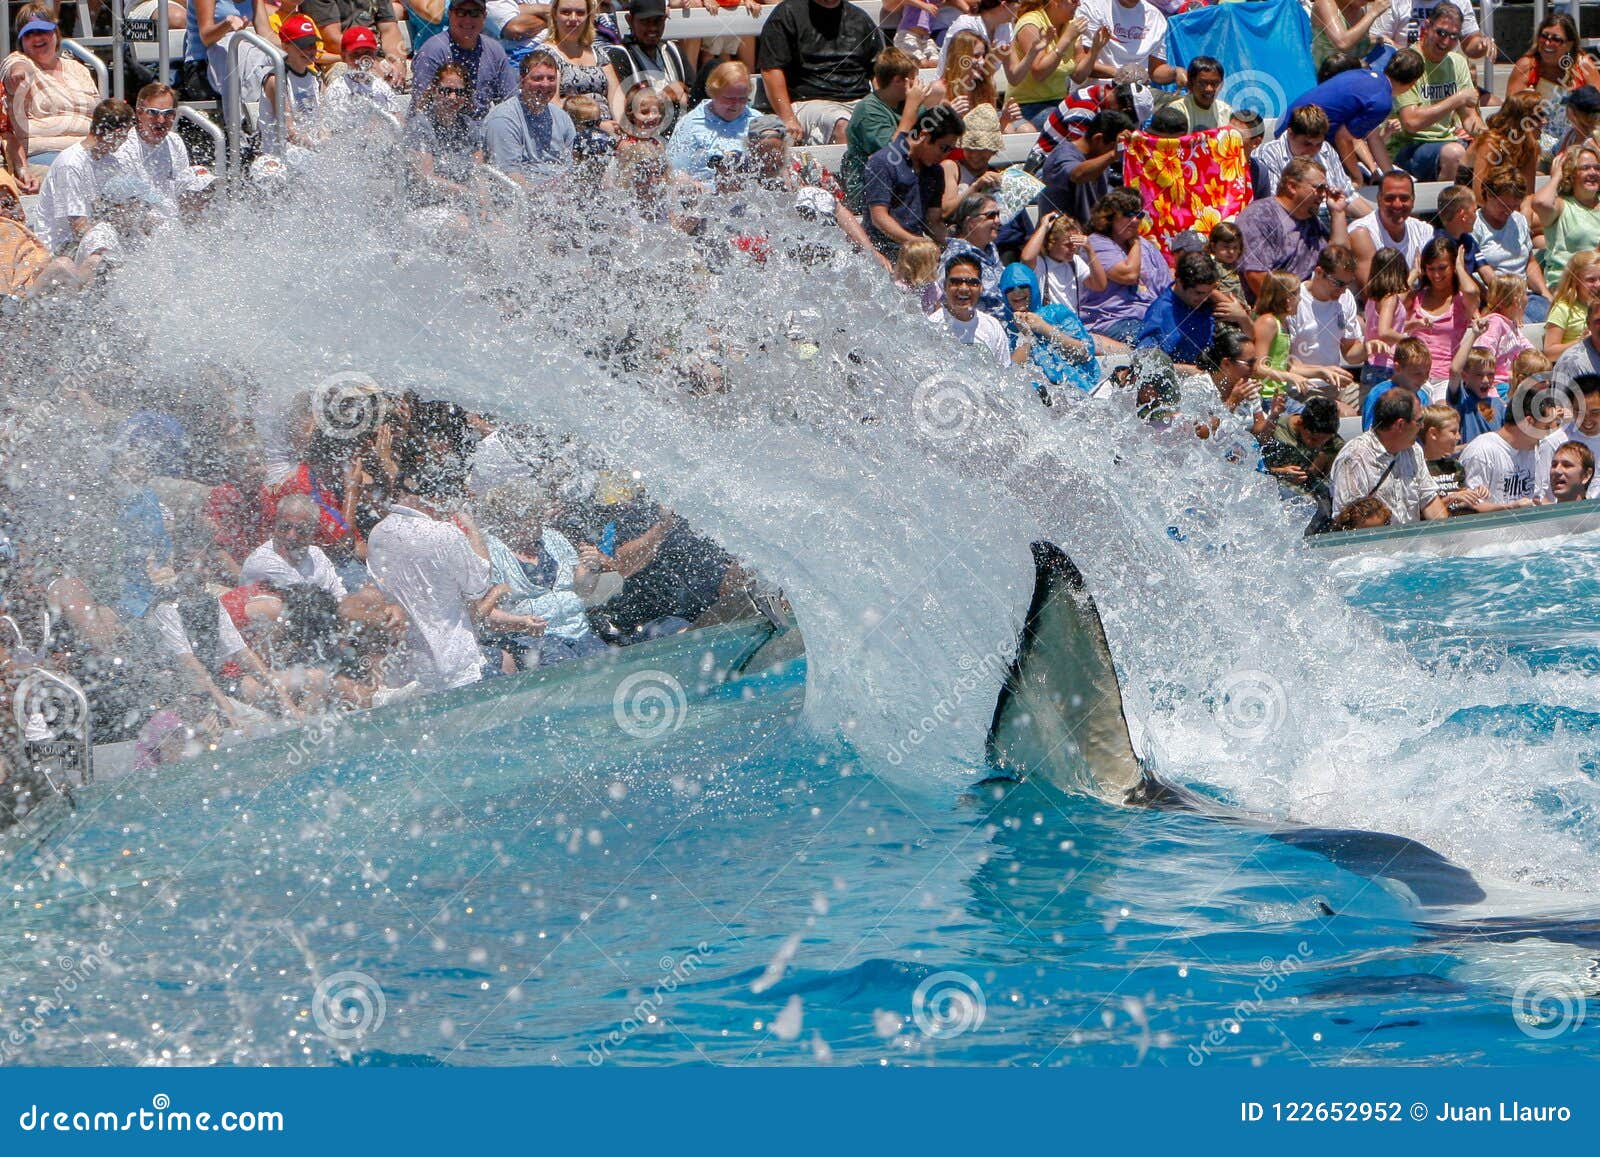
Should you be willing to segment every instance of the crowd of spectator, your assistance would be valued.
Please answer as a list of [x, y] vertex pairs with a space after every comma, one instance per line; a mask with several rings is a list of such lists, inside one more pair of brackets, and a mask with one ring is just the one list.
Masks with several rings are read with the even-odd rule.
[[[1476, 86], [1467, 61], [1493, 53], [1466, 0], [1312, 4], [1317, 83], [1269, 126], [1256, 109], [1230, 107], [1219, 59], [1167, 60], [1166, 7], [1143, 0], [914, 0], [884, 5], [883, 25], [846, 0], [744, 0], [766, 18], [758, 37], [665, 41], [666, 0], [628, 0], [626, 28], [593, 0], [456, 0], [436, 10], [378, 0], [190, 0], [183, 76], [143, 84], [132, 103], [99, 99], [92, 76], [64, 55], [52, 7], [26, 5], [3, 64], [5, 172], [0, 174], [0, 292], [13, 302], [85, 289], [133, 260], [144, 238], [210, 212], [215, 179], [174, 130], [179, 95], [223, 89], [232, 66], [256, 112], [249, 182], [268, 192], [335, 139], [388, 141], [402, 158], [406, 226], [431, 239], [509, 228], [488, 164], [531, 200], [550, 182], [585, 181], [623, 196], [640, 218], [705, 246], [707, 220], [726, 216], [732, 248], [760, 262], [766, 239], [736, 226], [749, 196], [771, 195], [881, 267], [884, 287], [957, 342], [982, 346], [1004, 380], [1027, 381], [1051, 407], [1118, 388], [1107, 359], [1170, 360], [1182, 391], [1250, 433], [1286, 497], [1315, 500], [1319, 527], [1369, 526], [1600, 497], [1600, 75], [1564, 14], [1543, 19], [1500, 104]], [[358, 706], [580, 656], [685, 626], [740, 578], [730, 560], [622, 481], [578, 468], [541, 433], [373, 384], [302, 393], [274, 429], [86, 398], [86, 415], [107, 437], [120, 496], [109, 559], [92, 566], [46, 549], [26, 525], [9, 528], [6, 599], [16, 621], [49, 623], [32, 660], [62, 664], [109, 704], [143, 702], [139, 667], [162, 668], [174, 681], [143, 710], [97, 710], [108, 738], [142, 732], [152, 761], [180, 740], [261, 719]], [[1131, 137], [1236, 133], [1249, 162], [1249, 201], [1232, 219], [1156, 242], [1142, 192], [1123, 180]], [[229, 53], [230, 38], [249, 29], [284, 48], [284, 86], [258, 48]], [[325, 414], [352, 404], [373, 418], [358, 437], [330, 435]], [[1417, 182], [1448, 180], [1428, 221], [1417, 215]], [[806, 149], [842, 144], [838, 178]], [[1026, 161], [995, 167], [1014, 140]]]

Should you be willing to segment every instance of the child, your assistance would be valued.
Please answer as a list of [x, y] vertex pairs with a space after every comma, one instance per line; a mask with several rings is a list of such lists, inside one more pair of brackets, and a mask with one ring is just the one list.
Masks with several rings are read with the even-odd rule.
[[1527, 279], [1511, 274], [1486, 271], [1487, 290], [1484, 305], [1485, 313], [1481, 319], [1485, 324], [1478, 335], [1467, 339], [1468, 344], [1488, 348], [1495, 355], [1495, 381], [1509, 383], [1513, 364], [1517, 355], [1533, 349], [1532, 344], [1522, 333], [1521, 322], [1528, 300]]
[[1253, 337], [1260, 361], [1257, 375], [1262, 379], [1261, 400], [1263, 408], [1269, 408], [1281, 387], [1291, 386], [1303, 391], [1309, 382], [1305, 376], [1292, 370], [1290, 323], [1299, 307], [1302, 290], [1300, 281], [1288, 272], [1274, 271], [1267, 274], [1257, 297]]
[[599, 127], [605, 115], [598, 101], [591, 95], [575, 95], [566, 99], [564, 109], [574, 123], [575, 135], [572, 148], [575, 161], [580, 168], [603, 169], [615, 151], [616, 139]]
[[321, 125], [321, 78], [316, 68], [319, 35], [315, 23], [306, 15], [296, 12], [285, 19], [278, 32], [285, 58], [287, 73], [287, 93], [278, 93], [275, 76], [270, 74], [263, 80], [258, 125], [261, 152], [275, 156], [286, 154], [289, 145], [314, 148], [327, 139]]
[[1333, 520], [1333, 531], [1343, 531], [1379, 527], [1389, 525], [1392, 521], [1392, 514], [1386, 504], [1374, 496], [1368, 496], [1356, 500], [1345, 506]]
[[1530, 349], [1518, 355], [1513, 363], [1509, 386], [1513, 391], [1526, 380], [1536, 375], [1549, 374], [1553, 367], [1552, 361], [1539, 351]]
[[940, 53], [932, 38], [932, 21], [941, 8], [937, 0], [904, 0], [901, 16], [893, 42], [893, 46], [905, 52], [923, 67], [938, 66]]
[[1393, 376], [1393, 347], [1405, 337], [1406, 297], [1409, 288], [1410, 272], [1405, 256], [1400, 250], [1381, 248], [1372, 257], [1364, 309], [1367, 358], [1361, 374], [1361, 385], [1368, 390]]
[[1217, 263], [1220, 274], [1218, 286], [1222, 291], [1245, 305], [1246, 299], [1242, 281], [1237, 269], [1243, 255], [1243, 236], [1238, 227], [1231, 221], [1223, 221], [1213, 227], [1208, 242], [1208, 251]]
[[1461, 441], [1460, 416], [1454, 407], [1444, 403], [1436, 403], [1423, 407], [1420, 414], [1422, 429], [1420, 439], [1430, 476], [1438, 480], [1439, 485], [1449, 491], [1461, 490], [1464, 480], [1464, 470], [1455, 455]]
[[1396, 344], [1394, 355], [1394, 372], [1390, 381], [1376, 386], [1368, 393], [1362, 408], [1362, 427], [1364, 431], [1372, 428], [1377, 400], [1391, 388], [1405, 388], [1420, 396], [1429, 379], [1432, 362], [1432, 355], [1422, 341], [1414, 337], [1408, 337]]
[[1031, 268], [1039, 280], [1043, 304], [1064, 304], [1078, 312], [1083, 288], [1096, 292], [1104, 291], [1107, 283], [1105, 271], [1095, 250], [1086, 244], [1083, 226], [1073, 217], [1055, 211], [1044, 214], [1021, 252], [1021, 260]]
[[648, 83], [639, 83], [626, 98], [622, 128], [624, 140], [645, 139], [659, 141], [664, 137], [667, 106], [664, 96]]
[[1492, 351], [1481, 344], [1479, 339], [1489, 323], [1486, 318], [1477, 318], [1470, 324], [1466, 338], [1454, 358], [1445, 400], [1460, 416], [1460, 437], [1465, 442], [1470, 442], [1479, 435], [1498, 428], [1504, 423], [1505, 404], [1495, 386], [1496, 374], [1495, 357]]
[[1583, 339], [1586, 333], [1588, 308], [1600, 292], [1600, 250], [1581, 250], [1570, 258], [1555, 289], [1544, 333], [1544, 353], [1553, 361], [1568, 349]]
[[896, 285], [903, 289], [918, 292], [920, 299], [920, 305], [924, 313], [931, 313], [940, 307], [941, 297], [938, 279], [941, 251], [938, 244], [927, 238], [918, 238], [903, 245], [895, 266], [893, 277]]

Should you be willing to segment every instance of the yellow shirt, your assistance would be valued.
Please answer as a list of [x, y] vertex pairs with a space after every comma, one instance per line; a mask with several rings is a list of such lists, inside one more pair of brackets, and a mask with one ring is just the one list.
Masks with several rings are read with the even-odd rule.
[[[1068, 51], [1064, 52], [1055, 72], [1042, 81], [1031, 73], [1020, 82], [1010, 88], [1008, 96], [1021, 104], [1044, 102], [1057, 102], [1065, 97], [1070, 87], [1074, 60], [1070, 45]], [[1053, 45], [1058, 33], [1043, 10], [1039, 9], [1029, 13], [1016, 22], [1013, 39], [1020, 40], [1021, 29], [1028, 27], [1037, 28], [1045, 50]]]

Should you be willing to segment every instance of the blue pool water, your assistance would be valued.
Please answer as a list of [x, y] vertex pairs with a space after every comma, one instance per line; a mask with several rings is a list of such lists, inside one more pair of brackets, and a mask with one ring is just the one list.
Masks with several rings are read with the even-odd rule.
[[[452, 1064], [880, 1063], [903, 1064], [1510, 1064], [1593, 1059], [1596, 932], [1577, 915], [1494, 926], [1424, 916], [1394, 891], [1240, 824], [1179, 813], [1118, 809], [1028, 786], [949, 787], [947, 777], [867, 764], [845, 745], [817, 738], [800, 723], [804, 661], [672, 703], [653, 737], [627, 733], [606, 697], [512, 719], [487, 703], [465, 722], [423, 708], [378, 727], [227, 754], [225, 764], [98, 788], [49, 841], [37, 866], [8, 865], [10, 945], [0, 983], [9, 1015], [30, 1028], [7, 1058], [25, 1063]], [[1341, 578], [1350, 602], [1376, 614], [1432, 664], [1501, 662], [1556, 678], [1600, 659], [1593, 575], [1600, 549], [1591, 545], [1510, 557], [1358, 566]], [[1575, 774], [1594, 779], [1595, 715], [1551, 702], [1452, 714], [1428, 743], [1451, 750], [1510, 736], [1530, 759], [1560, 739], [1592, 753]], [[1564, 830], [1595, 846], [1587, 799], [1533, 794]]]

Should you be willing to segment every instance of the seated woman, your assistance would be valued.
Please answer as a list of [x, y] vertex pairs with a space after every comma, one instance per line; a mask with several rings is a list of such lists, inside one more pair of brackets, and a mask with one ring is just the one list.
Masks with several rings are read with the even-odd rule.
[[37, 194], [44, 174], [58, 153], [87, 139], [92, 114], [101, 97], [96, 79], [84, 65], [60, 52], [61, 37], [50, 5], [28, 3], [17, 12], [17, 41], [19, 48], [0, 62], [0, 84], [11, 127], [5, 139], [5, 158], [24, 194]]
[[56, 290], [78, 290], [92, 283], [96, 261], [80, 263], [65, 257], [53, 257], [44, 242], [28, 228], [21, 205], [18, 185], [8, 173], [0, 169], [0, 297], [30, 298]]
[[607, 645], [592, 632], [582, 598], [594, 591], [604, 558], [592, 547], [577, 548], [551, 524], [552, 508], [549, 498], [531, 480], [519, 479], [498, 485], [481, 499], [480, 517], [495, 582], [509, 589], [499, 606], [489, 614], [489, 626], [504, 635], [503, 648], [510, 653], [518, 670], [554, 664], [606, 651]]
[[1097, 203], [1091, 212], [1089, 245], [1106, 273], [1107, 283], [1103, 290], [1087, 289], [1081, 293], [1082, 318], [1092, 332], [1127, 343], [1136, 337], [1148, 308], [1173, 281], [1172, 273], [1157, 244], [1139, 234], [1146, 215], [1139, 192], [1126, 188], [1112, 190]]
[[409, 200], [417, 207], [411, 218], [418, 226], [430, 229], [453, 223], [463, 230], [469, 226], [469, 216], [481, 203], [475, 187], [475, 168], [483, 159], [482, 145], [468, 115], [471, 109], [472, 87], [462, 66], [448, 62], [439, 68], [428, 88], [420, 95], [416, 112], [407, 120], [403, 140], [407, 150], [406, 188]]
[[1005, 303], [1003, 318], [1013, 351], [1023, 342], [1029, 343], [1028, 362], [1043, 379], [1034, 382], [1048, 404], [1051, 398], [1047, 385], [1071, 385], [1089, 393], [1099, 384], [1100, 374], [1094, 339], [1075, 313], [1065, 304], [1043, 305], [1037, 277], [1029, 266], [1018, 262], [1006, 266], [999, 284]]
[[948, 99], [958, 114], [964, 118], [986, 104], [996, 114], [1001, 132], [1015, 126], [1032, 132], [1015, 100], [1006, 100], [1002, 106], [993, 81], [994, 62], [990, 60], [990, 44], [975, 31], [963, 30], [952, 34], [946, 41], [941, 76]]

